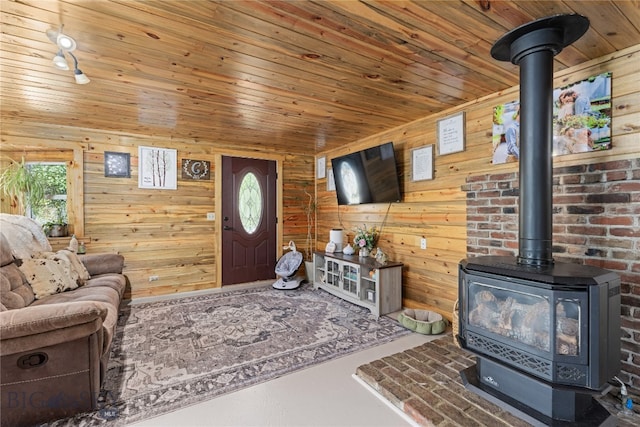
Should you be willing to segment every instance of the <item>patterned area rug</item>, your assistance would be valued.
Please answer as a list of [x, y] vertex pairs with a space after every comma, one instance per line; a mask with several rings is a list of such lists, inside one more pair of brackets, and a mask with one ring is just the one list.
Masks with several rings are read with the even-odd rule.
[[160, 415], [293, 372], [309, 366], [392, 340], [410, 332], [394, 320], [383, 316], [377, 320], [365, 309], [344, 301], [321, 290], [314, 291], [310, 285], [304, 285], [297, 290], [285, 291], [262, 286], [254, 288], [126, 306], [121, 312], [103, 392], [99, 400], [100, 410], [55, 422], [51, 426], [99, 425], [108, 420], [110, 425], [123, 425]]

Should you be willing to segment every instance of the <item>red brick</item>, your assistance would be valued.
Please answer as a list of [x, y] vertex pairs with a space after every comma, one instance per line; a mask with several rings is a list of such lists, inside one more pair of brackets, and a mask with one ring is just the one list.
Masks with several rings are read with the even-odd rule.
[[603, 227], [589, 226], [567, 226], [567, 231], [572, 234], [587, 235], [599, 236], [603, 236], [607, 234], [607, 230]]
[[589, 265], [596, 266], [600, 268], [612, 270], [621, 270], [623, 271], [627, 269], [627, 263], [609, 260], [590, 259], [586, 259], [584, 264]]
[[421, 426], [438, 425], [444, 421], [444, 417], [428, 405], [416, 398], [411, 398], [404, 403], [404, 411]]
[[620, 160], [618, 161], [614, 161], [599, 163], [592, 164], [588, 166], [588, 171], [605, 170], [627, 170], [632, 168], [632, 160]]
[[584, 195], [579, 195], [573, 194], [575, 195], [569, 195], [555, 196], [553, 197], [553, 201], [554, 205], [569, 204], [577, 204], [584, 203]]
[[610, 230], [610, 234], [614, 236], [623, 237], [633, 237], [637, 238], [640, 237], [640, 228], [637, 228], [629, 227], [627, 228], [611, 228]]
[[627, 171], [622, 170], [618, 171], [606, 172], [606, 181], [609, 182], [615, 181], [619, 181], [627, 179], [627, 175], [628, 175]]
[[588, 218], [590, 224], [615, 225], [626, 225], [630, 226], [634, 224], [633, 218], [625, 216], [593, 216]]

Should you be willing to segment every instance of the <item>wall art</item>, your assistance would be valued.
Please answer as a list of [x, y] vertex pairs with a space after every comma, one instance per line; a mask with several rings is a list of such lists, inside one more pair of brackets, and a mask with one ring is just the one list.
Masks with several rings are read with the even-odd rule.
[[316, 178], [318, 179], [322, 179], [326, 177], [326, 157], [322, 156], [324, 157], [319, 157], [316, 162]]
[[433, 166], [434, 162], [433, 155], [433, 144], [419, 148], [413, 149], [411, 153], [412, 159], [411, 163], [412, 165], [412, 181], [416, 181], [429, 180], [433, 179]]
[[130, 153], [113, 152], [107, 151], [104, 154], [104, 177], [117, 177], [130, 178]]
[[138, 150], [139, 160], [139, 175], [138, 184], [139, 188], [162, 189], [177, 189], [177, 150], [151, 147], [139, 146]]
[[[611, 149], [611, 72], [606, 72], [553, 90], [553, 155], [557, 156]], [[513, 101], [508, 103], [497, 105], [493, 110], [493, 133], [492, 144], [493, 152], [492, 163], [497, 164], [519, 161], [519, 101]]]
[[208, 161], [197, 160], [187, 159], [182, 159], [182, 164], [181, 169], [182, 171], [181, 178], [185, 180], [210, 180], [210, 162]]
[[336, 191], [336, 186], [334, 176], [333, 168], [329, 167], [328, 169], [327, 167], [327, 191]]
[[463, 111], [454, 115], [438, 120], [437, 131], [437, 139], [438, 155], [444, 155], [464, 151], [465, 147], [465, 116]]

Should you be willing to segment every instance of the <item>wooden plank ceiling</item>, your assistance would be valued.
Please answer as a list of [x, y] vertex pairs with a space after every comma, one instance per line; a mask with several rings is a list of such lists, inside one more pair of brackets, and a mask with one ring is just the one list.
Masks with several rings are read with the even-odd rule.
[[[31, 0], [2, 1], [1, 77], [2, 118], [194, 139], [203, 143], [219, 142], [235, 146], [304, 153], [323, 151], [518, 84], [518, 67], [491, 59], [489, 52], [494, 41], [513, 28], [534, 19], [560, 13], [580, 13], [592, 20], [588, 33], [556, 57], [555, 71], [640, 43], [640, 7], [638, 1], [237, 1]], [[45, 31], [63, 24], [65, 33], [77, 39], [79, 68], [91, 78], [91, 84], [75, 85], [72, 72], [54, 69], [51, 60], [58, 49], [46, 36]]]

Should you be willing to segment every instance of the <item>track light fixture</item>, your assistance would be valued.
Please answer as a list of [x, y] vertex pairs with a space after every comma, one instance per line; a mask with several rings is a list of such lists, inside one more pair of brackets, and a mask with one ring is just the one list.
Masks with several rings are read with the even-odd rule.
[[61, 70], [69, 70], [69, 67], [65, 57], [62, 50], [59, 50], [57, 54], [54, 57], [52, 61], [55, 67]]
[[74, 61], [74, 74], [75, 80], [77, 84], [86, 84], [90, 82], [90, 80], [78, 67], [78, 62], [76, 57], [70, 51], [69, 54], [73, 59]]
[[90, 82], [90, 80], [78, 67], [78, 60], [71, 52], [75, 50], [77, 46], [76, 40], [62, 32], [63, 26], [61, 25], [59, 30], [50, 29], [45, 32], [50, 41], [54, 43], [58, 46], [59, 50], [52, 60], [53, 63], [56, 68], [62, 70], [68, 70], [70, 69], [64, 54], [65, 52], [71, 56], [74, 61], [74, 76], [77, 84], [86, 84]]

